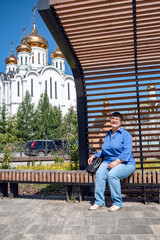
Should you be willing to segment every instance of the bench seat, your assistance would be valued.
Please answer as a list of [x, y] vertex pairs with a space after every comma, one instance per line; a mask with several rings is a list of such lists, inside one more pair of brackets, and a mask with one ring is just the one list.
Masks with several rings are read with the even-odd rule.
[[[59, 184], [66, 184], [67, 188], [67, 196], [70, 197], [72, 189], [71, 186], [76, 185], [80, 186], [80, 200], [83, 200], [84, 196], [83, 195], [83, 190], [82, 186], [89, 185], [94, 185], [95, 181], [95, 175], [89, 173], [84, 170], [67, 170], [69, 171], [63, 170], [26, 170], [8, 169], [4, 169], [6, 170], [0, 169], [0, 193], [1, 197], [4, 196], [8, 196], [8, 183], [10, 183], [9, 188], [10, 188], [9, 195], [11, 197], [18, 197], [18, 183], [29, 183], [46, 184], [50, 184], [54, 183]], [[135, 186], [152, 187], [154, 186], [160, 188], [160, 171], [147, 171], [149, 172], [138, 170], [140, 171], [135, 171], [132, 175], [127, 178], [121, 180], [122, 186], [130, 187]], [[160, 193], [159, 195], [159, 202], [160, 200]]]

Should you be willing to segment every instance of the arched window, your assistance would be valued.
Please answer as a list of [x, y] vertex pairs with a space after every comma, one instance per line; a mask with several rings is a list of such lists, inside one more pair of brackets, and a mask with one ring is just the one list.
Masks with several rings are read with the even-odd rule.
[[57, 99], [57, 82], [55, 82], [55, 99]]
[[68, 82], [68, 100], [70, 100], [70, 84]]
[[38, 64], [40, 64], [40, 53], [38, 53]]
[[34, 63], [34, 53], [32, 53], [32, 63]]
[[56, 68], [58, 68], [58, 62], [56, 62]]
[[47, 94], [47, 80], [45, 80], [45, 91]]
[[23, 65], [23, 58], [21, 56], [21, 65]]
[[27, 55], [25, 58], [25, 65], [27, 65]]
[[31, 95], [33, 98], [33, 79], [31, 79]]
[[62, 70], [62, 62], [60, 62], [60, 70]]
[[50, 78], [50, 98], [52, 98], [52, 78]]
[[45, 58], [43, 53], [43, 66], [45, 63]]
[[20, 82], [18, 80], [17, 85], [17, 96], [20, 96]]

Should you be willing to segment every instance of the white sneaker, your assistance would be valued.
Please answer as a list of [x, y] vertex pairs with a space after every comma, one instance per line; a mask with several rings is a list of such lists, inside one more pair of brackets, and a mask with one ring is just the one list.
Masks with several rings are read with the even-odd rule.
[[98, 204], [95, 204], [91, 206], [87, 209], [90, 210], [96, 210], [102, 208], [100, 209], [104, 208], [105, 208], [105, 207], [97, 205]]
[[121, 209], [122, 208], [115, 205], [112, 205], [108, 210], [108, 211], [113, 212], [117, 211]]

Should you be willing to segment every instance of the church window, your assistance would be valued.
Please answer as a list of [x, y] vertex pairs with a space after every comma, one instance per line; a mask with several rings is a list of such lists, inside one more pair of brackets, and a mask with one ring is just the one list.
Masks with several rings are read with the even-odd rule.
[[45, 80], [45, 91], [47, 94], [47, 80]]
[[68, 100], [70, 100], [70, 84], [68, 82]]
[[25, 65], [27, 65], [27, 55], [25, 58]]
[[33, 79], [31, 79], [31, 95], [33, 98]]
[[18, 80], [17, 85], [17, 96], [20, 96], [20, 82]]
[[55, 99], [57, 99], [57, 82], [55, 82]]
[[62, 70], [62, 62], [60, 62], [60, 70]]
[[44, 55], [43, 53], [43, 66], [45, 64], [45, 60]]
[[38, 64], [40, 64], [40, 53], [38, 53]]
[[34, 63], [34, 53], [32, 53], [32, 63]]
[[21, 65], [23, 65], [23, 58], [21, 56]]
[[52, 98], [52, 78], [50, 78], [50, 98]]
[[58, 68], [58, 62], [56, 62], [56, 68]]

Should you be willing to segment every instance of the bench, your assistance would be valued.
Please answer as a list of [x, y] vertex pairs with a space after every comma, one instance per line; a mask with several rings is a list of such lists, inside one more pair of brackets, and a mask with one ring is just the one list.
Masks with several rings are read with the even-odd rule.
[[[30, 165], [31, 162], [33, 166], [33, 162], [54, 162], [54, 156], [41, 156], [43, 157], [37, 156], [27, 156], [23, 157], [17, 156], [15, 157], [14, 157], [10, 160], [8, 161], [11, 163], [27, 163], [27, 165]], [[60, 155], [58, 156], [64, 159], [64, 161], [68, 161], [70, 159], [68, 155], [67, 154], [65, 155]], [[0, 157], [0, 163], [2, 163], [3, 159], [3, 157]]]
[[[6, 170], [0, 169], [0, 197], [6, 197], [8, 196], [11, 198], [18, 197], [18, 183], [51, 184], [66, 184], [66, 191], [67, 199], [70, 199], [72, 192], [73, 186], [79, 186], [79, 201], [84, 200], [84, 186], [94, 185], [95, 181], [95, 176], [89, 173], [84, 170], [75, 170], [77, 171], [71, 170], [66, 171], [60, 170], [27, 170], [5, 169]], [[158, 198], [160, 203], [160, 171], [147, 171], [149, 172], [139, 170], [141, 171], [135, 171], [132, 175], [125, 179], [121, 180], [122, 187], [143, 187], [144, 195], [144, 202], [146, 202], [146, 191], [147, 193], [146, 186], [151, 188], [156, 187], [158, 191]], [[9, 190], [9, 195], [8, 194], [8, 188]], [[9, 187], [8, 185], [9, 182]]]

